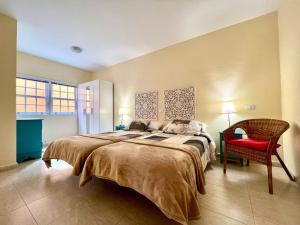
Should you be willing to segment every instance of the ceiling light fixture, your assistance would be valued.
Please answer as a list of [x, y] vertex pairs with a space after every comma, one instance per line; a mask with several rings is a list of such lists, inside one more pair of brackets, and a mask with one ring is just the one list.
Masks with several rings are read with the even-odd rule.
[[71, 46], [71, 50], [76, 53], [81, 53], [83, 51], [82, 48], [81, 48], [77, 46]]

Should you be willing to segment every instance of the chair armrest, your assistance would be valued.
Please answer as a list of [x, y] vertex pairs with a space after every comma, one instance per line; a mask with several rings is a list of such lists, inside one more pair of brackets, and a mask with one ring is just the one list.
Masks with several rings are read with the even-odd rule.
[[234, 124], [230, 127], [223, 131], [224, 138], [225, 144], [226, 142], [227, 141], [235, 139], [235, 131], [237, 128], [241, 128], [242, 129], [246, 132], [247, 132], [247, 124], [246, 126], [245, 121], [242, 121]]
[[268, 156], [272, 155], [274, 148], [276, 148], [278, 141], [280, 137], [281, 136], [277, 137], [279, 136], [274, 136], [270, 138], [269, 144], [267, 150], [267, 156]]

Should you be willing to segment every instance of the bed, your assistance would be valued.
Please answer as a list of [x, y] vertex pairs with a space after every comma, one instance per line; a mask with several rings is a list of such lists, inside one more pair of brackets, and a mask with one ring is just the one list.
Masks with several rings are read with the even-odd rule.
[[51, 167], [51, 159], [63, 160], [73, 166], [73, 175], [79, 175], [83, 168], [85, 161], [90, 154], [97, 148], [124, 140], [138, 137], [149, 134], [149, 132], [137, 131], [122, 131], [120, 132], [114, 132], [92, 135], [83, 135], [57, 139], [50, 144], [45, 151], [42, 158], [48, 168]]
[[120, 142], [100, 147], [92, 152], [85, 163], [80, 180], [80, 186], [85, 185], [93, 176], [114, 181], [121, 186], [128, 187], [138, 192], [146, 197], [155, 204], [167, 217], [185, 225], [192, 219], [197, 219], [200, 215], [198, 203], [199, 194], [205, 194], [205, 186], [204, 170], [207, 164], [214, 157], [215, 144], [208, 134], [202, 134], [197, 136], [168, 134], [164, 133], [158, 133], [132, 139], [120, 141]]

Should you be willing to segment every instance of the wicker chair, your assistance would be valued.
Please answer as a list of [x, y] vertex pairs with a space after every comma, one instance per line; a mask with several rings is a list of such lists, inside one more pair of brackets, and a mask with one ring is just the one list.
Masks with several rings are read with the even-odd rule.
[[[224, 131], [225, 148], [224, 157], [224, 174], [226, 174], [227, 158], [227, 154], [231, 153], [242, 157], [243, 158], [247, 159], [247, 166], [249, 166], [250, 159], [251, 160], [267, 165], [268, 173], [268, 177], [269, 193], [273, 195], [272, 170], [272, 165], [271, 156], [275, 154], [288, 176], [289, 176], [290, 180], [295, 181], [295, 178], [292, 176], [277, 152], [277, 148], [281, 145], [278, 145], [277, 143], [280, 137], [289, 127], [289, 123], [281, 120], [267, 119], [249, 119], [237, 123], [233, 125]], [[234, 139], [234, 133], [237, 128], [242, 128], [246, 133], [249, 139], [240, 139], [238, 140]]]

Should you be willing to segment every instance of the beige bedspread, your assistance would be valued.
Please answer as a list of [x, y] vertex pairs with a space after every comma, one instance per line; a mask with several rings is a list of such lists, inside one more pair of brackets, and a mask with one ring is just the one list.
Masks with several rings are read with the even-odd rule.
[[[216, 159], [215, 152], [215, 144], [212, 138], [211, 140], [210, 138], [211, 142], [209, 143], [207, 138], [200, 136], [175, 134], [161, 133], [153, 133], [155, 134], [150, 134], [142, 136], [143, 137], [138, 137], [138, 139], [146, 139], [150, 137], [156, 136], [157, 137], [163, 137], [168, 138], [160, 141], [164, 142], [168, 142], [172, 143], [183, 144], [188, 141], [191, 140], [198, 140], [202, 142], [204, 150], [204, 152], [201, 156], [202, 168], [205, 170], [206, 167], [209, 162]], [[204, 133], [209, 136], [211, 136], [207, 133]], [[197, 150], [201, 151], [200, 149]]]
[[85, 161], [92, 151], [102, 146], [114, 143], [119, 141], [128, 139], [129, 137], [124, 135], [135, 134], [144, 134], [141, 132], [127, 132], [123, 131], [125, 132], [120, 132], [107, 134], [103, 134], [80, 136], [75, 136], [64, 138], [59, 139], [52, 142], [47, 148], [42, 158], [48, 168], [51, 167], [51, 159], [58, 159], [63, 160], [73, 166], [73, 175], [79, 175], [83, 168]]
[[94, 176], [101, 178], [108, 179], [117, 182], [119, 185], [131, 188], [142, 194], [158, 206], [167, 217], [185, 225], [187, 224], [188, 220], [199, 218], [198, 194], [205, 193], [204, 186], [205, 182], [203, 169], [199, 152], [194, 146], [149, 140], [137, 139], [132, 139], [101, 147], [92, 152], [86, 161], [80, 180], [80, 186], [82, 186]]

